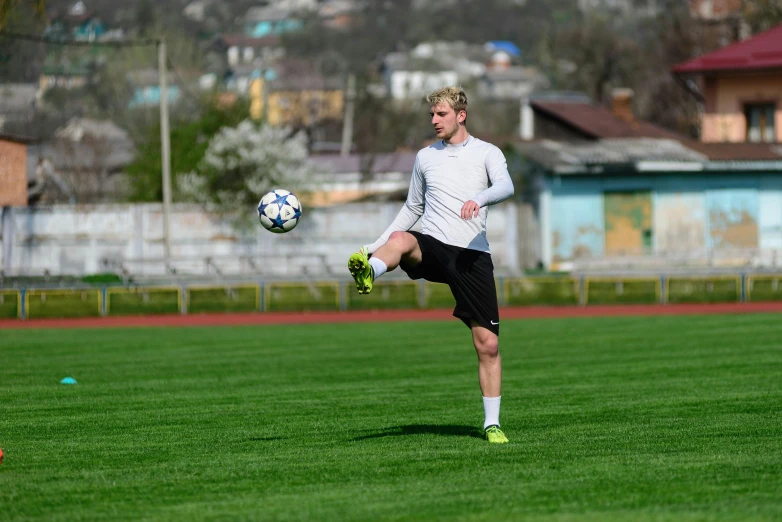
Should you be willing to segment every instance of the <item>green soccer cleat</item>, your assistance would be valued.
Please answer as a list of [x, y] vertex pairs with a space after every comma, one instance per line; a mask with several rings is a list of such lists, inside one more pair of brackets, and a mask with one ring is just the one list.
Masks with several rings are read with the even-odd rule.
[[348, 268], [356, 283], [356, 288], [360, 294], [369, 294], [373, 288], [373, 270], [370, 264], [365, 250], [363, 247], [358, 251], [350, 256], [348, 264]]
[[485, 436], [488, 442], [491, 443], [501, 444], [510, 442], [498, 425], [493, 425], [485, 428]]

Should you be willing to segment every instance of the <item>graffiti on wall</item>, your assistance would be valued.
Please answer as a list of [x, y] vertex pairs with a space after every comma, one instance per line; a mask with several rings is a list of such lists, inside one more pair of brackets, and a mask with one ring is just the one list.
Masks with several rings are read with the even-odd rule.
[[555, 198], [552, 203], [552, 261], [558, 262], [602, 256], [604, 251], [603, 246], [604, 241], [603, 226], [603, 210], [601, 198], [596, 195], [565, 194]]
[[706, 216], [703, 193], [669, 193], [663, 192], [656, 195], [655, 199], [654, 226], [658, 252], [665, 253], [671, 252], [702, 251], [706, 249]]
[[758, 247], [758, 202], [757, 191], [750, 189], [718, 189], [707, 192], [707, 205], [709, 216], [709, 236], [711, 249], [742, 249]]
[[651, 192], [606, 192], [604, 196], [605, 230], [605, 251], [607, 255], [636, 255], [650, 252], [653, 246], [652, 215]]
[[778, 249], [782, 250], [782, 181], [781, 179], [777, 189], [769, 189], [767, 192], [759, 194], [759, 246], [764, 249]]

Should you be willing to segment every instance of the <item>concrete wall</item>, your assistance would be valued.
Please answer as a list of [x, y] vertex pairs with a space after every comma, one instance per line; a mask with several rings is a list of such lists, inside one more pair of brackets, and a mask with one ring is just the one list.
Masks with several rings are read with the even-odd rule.
[[424, 98], [428, 93], [445, 85], [453, 85], [458, 83], [458, 74], [454, 71], [437, 71], [431, 72], [411, 70], [411, 71], [402, 70], [394, 71], [387, 75], [386, 84], [392, 98], [397, 100], [412, 99], [418, 100]]
[[[618, 240], [626, 237], [628, 244], [627, 255], [686, 255], [707, 257], [715, 253], [781, 250], [777, 254], [782, 258], [782, 175], [766, 174], [752, 174], [738, 175], [703, 174], [667, 176], [563, 177], [549, 180], [548, 189], [541, 199], [541, 217], [545, 264], [554, 268], [568, 268], [575, 261], [616, 255], [616, 249], [607, 250], [607, 227], [616, 216], [606, 214], [606, 192], [650, 193], [651, 202], [651, 242], [646, 250], [636, 251], [638, 238], [634, 237], [632, 227], [637, 220], [628, 213], [628, 219], [622, 222], [629, 227]], [[639, 238], [644, 233], [639, 224]], [[643, 228], [650, 226], [647, 219]]]
[[[226, 223], [194, 206], [174, 205], [171, 217], [171, 236], [172, 265], [179, 273], [198, 274], [215, 274], [216, 267], [225, 274], [259, 273], [270, 276], [329, 275], [326, 266], [337, 276], [347, 277], [346, 260], [361, 245], [373, 242], [389, 226], [403, 203], [360, 203], [321, 209], [305, 210], [303, 218], [292, 232], [279, 235], [268, 232], [258, 225], [246, 234], [236, 230]], [[166, 273], [162, 232], [162, 206], [157, 204], [129, 205], [55, 206], [44, 208], [4, 208], [2, 218], [2, 269], [6, 275], [65, 274], [79, 275], [104, 272], [122, 265], [134, 274], [161, 275]], [[499, 272], [517, 273], [523, 252], [518, 243], [520, 220], [515, 203], [505, 202], [490, 209], [487, 227], [495, 266]], [[208, 266], [204, 260], [209, 257], [214, 258], [214, 265]], [[111, 261], [112, 265], [104, 266], [103, 259]], [[413, 229], [420, 229], [420, 221]]]

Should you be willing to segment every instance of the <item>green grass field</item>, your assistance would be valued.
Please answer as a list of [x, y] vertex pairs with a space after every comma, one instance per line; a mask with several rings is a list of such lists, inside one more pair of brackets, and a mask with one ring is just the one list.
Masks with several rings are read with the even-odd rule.
[[[674, 521], [781, 520], [782, 512], [782, 324], [778, 315], [504, 321], [501, 342], [504, 364], [502, 423], [512, 443], [493, 447], [478, 437], [483, 416], [474, 355], [466, 328], [458, 321], [421, 323], [161, 329], [11, 330], [0, 331], [0, 445], [7, 455], [0, 467], [0, 520], [148, 520], [391, 520]], [[59, 385], [65, 375], [78, 379], [78, 385]]]

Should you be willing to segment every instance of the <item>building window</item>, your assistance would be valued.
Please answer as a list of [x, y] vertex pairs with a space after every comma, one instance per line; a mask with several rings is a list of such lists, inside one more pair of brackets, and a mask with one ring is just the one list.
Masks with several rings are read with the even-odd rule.
[[744, 109], [746, 121], [746, 141], [751, 142], [776, 142], [776, 137], [774, 120], [775, 112], [775, 103], [761, 103], [759, 104], [747, 104]]
[[230, 65], [236, 65], [239, 60], [239, 48], [236, 46], [230, 46], [227, 51], [228, 61]]

